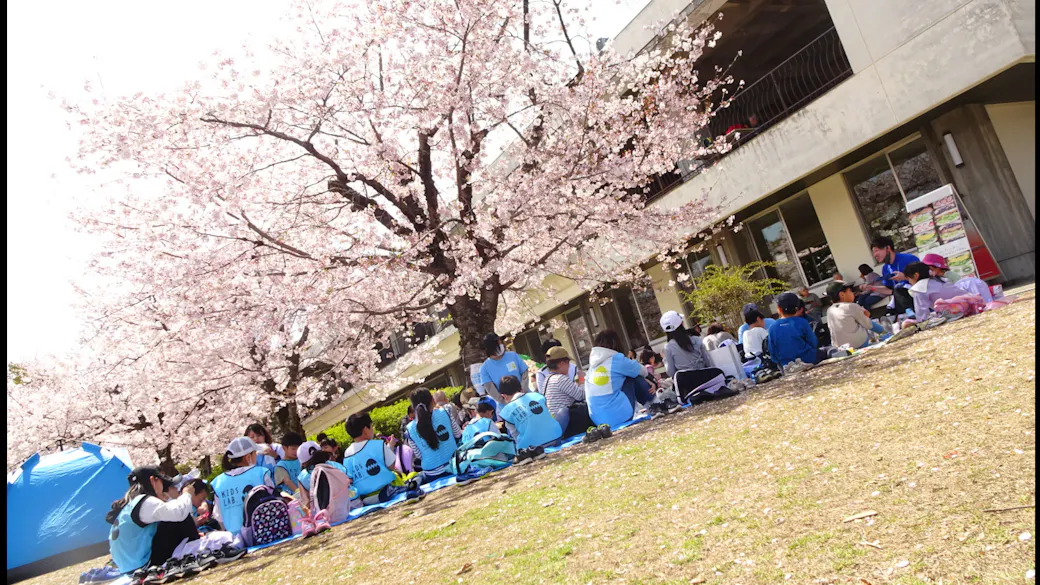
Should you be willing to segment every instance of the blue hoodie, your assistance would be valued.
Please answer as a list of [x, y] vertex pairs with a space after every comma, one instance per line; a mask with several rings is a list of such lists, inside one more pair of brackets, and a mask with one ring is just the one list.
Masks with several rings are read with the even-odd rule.
[[591, 352], [589, 369], [585, 381], [585, 393], [591, 419], [597, 425], [604, 423], [614, 427], [632, 419], [634, 412], [633, 407], [627, 396], [620, 390], [626, 378], [635, 378], [645, 375], [645, 369], [638, 363], [613, 350], [601, 347], [594, 347]]

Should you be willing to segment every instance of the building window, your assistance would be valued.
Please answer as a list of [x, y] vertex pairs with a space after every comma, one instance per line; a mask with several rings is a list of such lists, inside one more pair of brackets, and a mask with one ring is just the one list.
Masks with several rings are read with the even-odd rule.
[[541, 345], [544, 341], [538, 328], [528, 330], [516, 336], [514, 340], [514, 348], [517, 352], [526, 356], [539, 363], [545, 363], [545, 357], [541, 350]]
[[806, 192], [780, 204], [780, 211], [807, 285], [811, 286], [831, 278], [837, 269], [834, 259], [810, 198]]
[[614, 303], [629, 349], [636, 350], [648, 346], [650, 342], [664, 336], [664, 332], [660, 328], [661, 312], [652, 288], [636, 291], [626, 288], [613, 291]]
[[922, 140], [918, 138], [889, 152], [881, 154], [844, 174], [870, 238], [882, 236], [891, 237], [898, 251], [910, 251], [916, 248], [915, 240], [906, 209], [906, 202], [942, 186], [942, 181]]
[[786, 281], [792, 288], [803, 286], [812, 286], [831, 278], [836, 271], [834, 259], [811, 201], [807, 193], [803, 193], [781, 204], [775, 209], [747, 222], [752, 239], [761, 258], [766, 261], [776, 262], [776, 266], [766, 270], [768, 276]]
[[692, 252], [686, 257], [685, 262], [688, 268], [690, 276], [694, 279], [698, 278], [703, 275], [707, 267], [715, 263], [709, 251], [706, 247], [704, 249]]
[[571, 338], [571, 345], [577, 355], [575, 357], [579, 365], [583, 369], [587, 369], [593, 341], [590, 329], [585, 317], [582, 308], [577, 308], [565, 314], [568, 333]]

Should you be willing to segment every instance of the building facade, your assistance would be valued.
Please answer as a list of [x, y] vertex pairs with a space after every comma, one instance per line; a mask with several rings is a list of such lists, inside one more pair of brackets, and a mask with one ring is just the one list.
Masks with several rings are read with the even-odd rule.
[[[695, 23], [723, 14], [717, 25], [723, 34], [718, 46], [704, 56], [704, 66], [732, 63], [734, 77], [745, 81], [745, 86], [707, 129], [690, 129], [708, 138], [738, 131], [736, 147], [721, 158], [679, 162], [677, 172], [655, 179], [651, 205], [675, 206], [704, 197], [722, 209], [719, 219], [733, 214], [741, 229], [720, 233], [686, 258], [684, 269], [696, 278], [708, 264], [732, 265], [759, 260], [777, 261], [776, 277], [821, 294], [837, 272], [849, 280], [857, 277], [859, 264], [874, 265], [868, 242], [879, 234], [892, 237], [900, 251], [915, 251], [906, 202], [945, 184], [954, 185], [965, 212], [965, 230], [978, 259], [980, 275], [992, 282], [1021, 282], [1035, 279], [1035, 0], [652, 0], [614, 40], [614, 48], [622, 53], [645, 50], [659, 42], [645, 27], [676, 14]], [[628, 347], [659, 346], [664, 340], [657, 321], [664, 310], [684, 310], [671, 267], [648, 262], [642, 264], [654, 282], [654, 291], [618, 290], [607, 304], [592, 303], [576, 284], [553, 276], [537, 292], [542, 322], [514, 338], [516, 350], [539, 359], [548, 321], [564, 325], [551, 331], [585, 366], [595, 333], [608, 327], [619, 331]], [[427, 387], [467, 384], [458, 357], [458, 334], [449, 326], [425, 342], [436, 346], [441, 358], [391, 371], [402, 380], [425, 378]], [[348, 393], [304, 422], [308, 432], [316, 432], [374, 404], [362, 389]], [[398, 399], [408, 387], [390, 389]]]

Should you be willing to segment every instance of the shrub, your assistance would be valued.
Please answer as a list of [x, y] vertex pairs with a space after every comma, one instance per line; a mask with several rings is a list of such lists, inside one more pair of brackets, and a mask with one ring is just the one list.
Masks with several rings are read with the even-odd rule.
[[[376, 435], [399, 435], [399, 422], [407, 413], [407, 409], [410, 403], [407, 397], [389, 405], [375, 408], [368, 412], [373, 422], [373, 429]], [[342, 446], [350, 445], [351, 441], [345, 430], [345, 421], [324, 430], [325, 434], [334, 439]], [[434, 392], [440, 390], [444, 391], [450, 400], [464, 388], [460, 386], [430, 390]], [[339, 437], [341, 432], [343, 439]]]
[[770, 278], [761, 279], [753, 277], [754, 273], [764, 268], [776, 266], [774, 262], [754, 262], [741, 266], [727, 266], [709, 265], [701, 276], [694, 279], [695, 289], [682, 293], [686, 300], [691, 306], [693, 316], [701, 323], [709, 323], [713, 321], [723, 321], [731, 325], [743, 323], [741, 310], [746, 303], [760, 303], [764, 297], [782, 292], [788, 285], [780, 279]]
[[[340, 447], [345, 448], [352, 443], [352, 439], [345, 429], [345, 421], [340, 422], [322, 431], [328, 438], [335, 440]], [[308, 440], [317, 441], [316, 436], [308, 437]]]

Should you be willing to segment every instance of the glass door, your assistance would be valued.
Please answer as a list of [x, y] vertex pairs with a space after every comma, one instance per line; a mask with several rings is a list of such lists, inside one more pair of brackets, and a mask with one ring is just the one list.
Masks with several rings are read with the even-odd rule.
[[769, 276], [783, 280], [793, 287], [803, 286], [804, 281], [798, 257], [785, 226], [778, 212], [774, 210], [748, 222], [752, 237], [763, 260], [775, 262], [776, 266], [767, 270]]
[[582, 310], [579, 308], [571, 311], [565, 314], [568, 332], [572, 341], [572, 346], [577, 354], [576, 358], [582, 370], [587, 369], [592, 346], [592, 341], [591, 330], [583, 314]]

